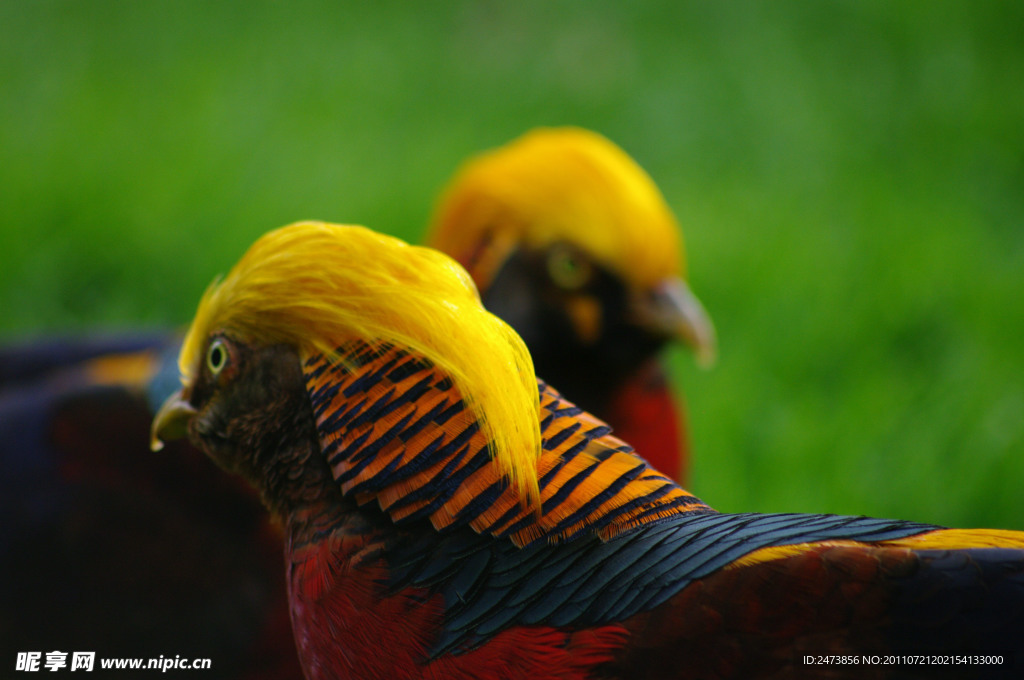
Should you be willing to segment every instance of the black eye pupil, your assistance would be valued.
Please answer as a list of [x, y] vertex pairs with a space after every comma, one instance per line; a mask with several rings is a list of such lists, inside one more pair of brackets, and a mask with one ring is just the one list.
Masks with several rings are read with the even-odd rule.
[[220, 367], [223, 361], [223, 350], [219, 347], [214, 347], [211, 351], [210, 358], [210, 362], [212, 367], [216, 369]]

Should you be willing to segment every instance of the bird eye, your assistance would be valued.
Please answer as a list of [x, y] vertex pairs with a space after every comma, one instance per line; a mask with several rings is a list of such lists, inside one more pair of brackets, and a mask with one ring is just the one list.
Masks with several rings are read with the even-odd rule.
[[567, 290], [576, 290], [584, 286], [591, 279], [592, 269], [590, 263], [580, 256], [564, 248], [556, 247], [551, 250], [547, 259], [548, 274], [552, 281], [560, 287]]
[[212, 375], [216, 376], [226, 366], [228, 359], [228, 351], [225, 342], [220, 339], [216, 339], [210, 345], [207, 354], [207, 366]]

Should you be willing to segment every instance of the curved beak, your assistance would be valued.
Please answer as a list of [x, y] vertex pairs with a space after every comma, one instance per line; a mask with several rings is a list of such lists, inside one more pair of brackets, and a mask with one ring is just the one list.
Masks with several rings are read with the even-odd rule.
[[661, 281], [634, 304], [634, 310], [638, 323], [652, 332], [683, 342], [693, 351], [699, 366], [706, 369], [713, 365], [717, 357], [717, 340], [714, 325], [698, 298], [693, 294], [686, 282], [678, 278], [669, 278]]
[[184, 388], [172, 394], [166, 399], [154, 418], [151, 429], [151, 450], [159, 451], [164, 447], [164, 442], [181, 438], [187, 435], [189, 423], [198, 411], [188, 402]]

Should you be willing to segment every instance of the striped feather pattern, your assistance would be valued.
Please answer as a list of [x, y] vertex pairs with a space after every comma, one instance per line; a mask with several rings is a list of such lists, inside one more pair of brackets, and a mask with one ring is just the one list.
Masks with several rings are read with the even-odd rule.
[[568, 540], [584, 532], [595, 533], [605, 540], [627, 529], [684, 512], [705, 513], [711, 509], [644, 462], [602, 422], [561, 398], [557, 392], [540, 381], [540, 410], [543, 450], [537, 462], [541, 507], [529, 507], [492, 462], [487, 441], [451, 381], [428, 362], [388, 343], [358, 343], [338, 349], [338, 357], [314, 356], [305, 361], [304, 370], [324, 455], [343, 493], [363, 505], [375, 501], [397, 525], [427, 518], [436, 529], [445, 530], [468, 525], [478, 532], [511, 539], [517, 546]]
[[[427, 362], [391, 345], [360, 344], [340, 349], [336, 358], [310, 357], [303, 366], [324, 455], [342, 492], [363, 506], [363, 532], [376, 537], [358, 551], [369, 560], [384, 559], [389, 591], [443, 596], [443, 628], [431, 651], [431, 657], [466, 653], [507, 630], [527, 626], [580, 629], [614, 624], [663, 604], [690, 584], [752, 554], [794, 544], [804, 549], [816, 542], [893, 542], [939, 529], [931, 525], [857, 517], [791, 514], [719, 514], [649, 467], [602, 423], [561, 398], [556, 391], [540, 382], [543, 452], [538, 462], [542, 507], [527, 509], [491, 461], [486, 440], [451, 382]], [[341, 538], [345, 528], [325, 526], [322, 534]], [[423, 531], [425, 520], [440, 532]]]

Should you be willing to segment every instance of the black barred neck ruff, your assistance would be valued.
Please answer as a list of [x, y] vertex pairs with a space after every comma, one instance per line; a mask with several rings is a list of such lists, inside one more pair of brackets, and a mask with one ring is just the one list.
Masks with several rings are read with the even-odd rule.
[[559, 542], [595, 532], [607, 538], [627, 529], [683, 513], [712, 513], [711, 508], [639, 459], [628, 445], [610, 434], [610, 427], [562, 398], [557, 391], [540, 381], [540, 423], [544, 445], [535, 466], [540, 485], [541, 507], [529, 507], [494, 463], [478, 422], [450, 380], [430, 362], [385, 342], [376, 346], [360, 343], [343, 349], [333, 361], [320, 354], [307, 360], [303, 368], [323, 455], [343, 495], [362, 507], [374, 503], [398, 526], [428, 519], [439, 532], [469, 525], [474, 531], [508, 538], [520, 546], [539, 541]]

